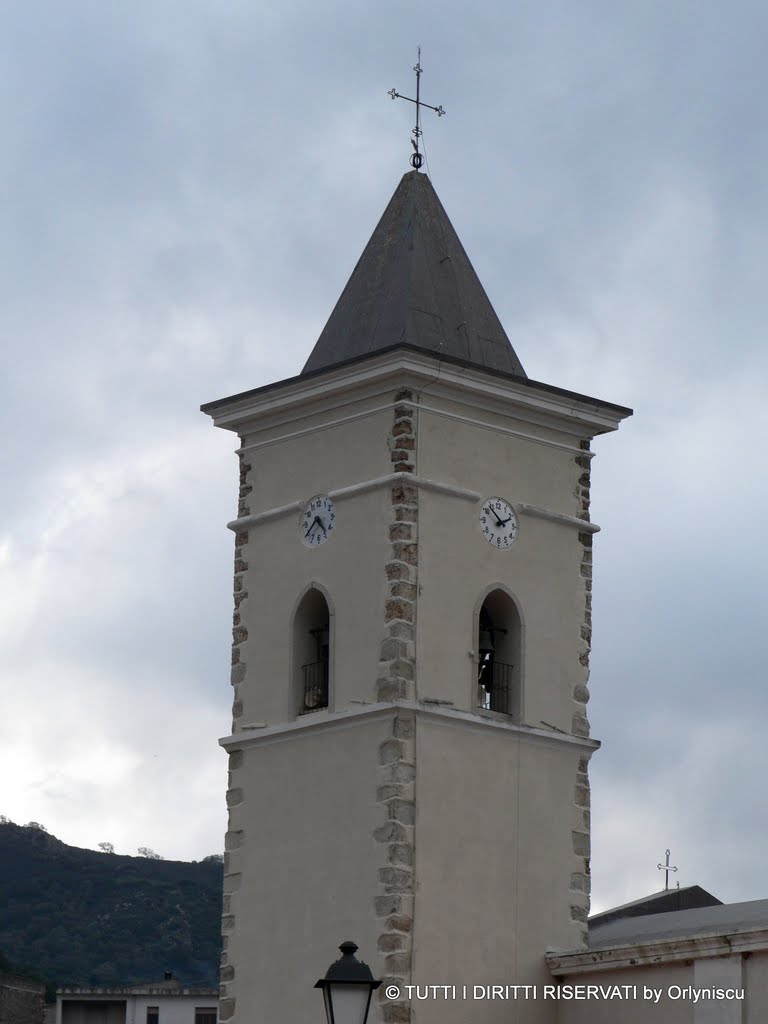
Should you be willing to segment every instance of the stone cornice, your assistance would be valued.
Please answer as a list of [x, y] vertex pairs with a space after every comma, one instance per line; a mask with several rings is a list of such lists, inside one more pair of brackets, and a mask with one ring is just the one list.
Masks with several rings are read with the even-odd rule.
[[476, 729], [503, 731], [521, 740], [560, 748], [571, 747], [592, 754], [601, 744], [596, 740], [505, 721], [482, 713], [476, 714], [424, 700], [419, 701], [396, 700], [392, 701], [362, 704], [358, 707], [338, 712], [323, 711], [305, 715], [293, 721], [270, 725], [266, 723], [245, 724], [239, 732], [220, 739], [219, 744], [228, 751], [272, 744], [321, 732], [337, 731], [380, 719], [392, 718], [401, 710], [412, 711], [420, 718], [428, 719], [439, 725], [469, 727]]
[[271, 385], [204, 405], [201, 410], [212, 417], [217, 426], [243, 433], [277, 416], [294, 409], [293, 415], [304, 415], [299, 406], [331, 407], [358, 399], [361, 393], [372, 395], [386, 391], [394, 383], [419, 390], [439, 383], [442, 391], [448, 389], [458, 395], [471, 392], [478, 398], [492, 402], [502, 401], [507, 414], [528, 419], [533, 415], [536, 421], [581, 434], [595, 434], [616, 429], [622, 419], [631, 414], [630, 409], [525, 379], [493, 373], [405, 347], [398, 347], [318, 374], [302, 375]]
[[[406, 483], [417, 488], [444, 494], [473, 502], [482, 500], [482, 493], [454, 485], [428, 479], [411, 473], [397, 472], [345, 487], [331, 490], [327, 493], [335, 502], [381, 488], [390, 487], [396, 483]], [[596, 533], [601, 529], [598, 525], [582, 519], [530, 504], [510, 500], [518, 514], [532, 516], [577, 529], [584, 533]], [[236, 519], [226, 525], [234, 532], [245, 530], [271, 520], [299, 513], [303, 508], [308, 496], [304, 496], [293, 502]]]
[[569, 976], [635, 967], [649, 966], [721, 956], [728, 956], [747, 952], [768, 950], [768, 927], [757, 928], [673, 938], [667, 938], [584, 951], [565, 952], [549, 951], [545, 957], [550, 971], [555, 977]]

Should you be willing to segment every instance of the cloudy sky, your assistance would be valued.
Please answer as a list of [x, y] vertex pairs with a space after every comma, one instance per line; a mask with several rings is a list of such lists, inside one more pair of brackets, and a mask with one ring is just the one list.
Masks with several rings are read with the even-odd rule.
[[766, 600], [766, 352], [768, 8], [762, 1], [677, 0], [353, 3], [168, 0], [11, 0], [0, 8], [0, 335], [3, 350], [0, 641], [0, 812], [20, 823], [36, 819], [67, 843], [91, 847], [108, 840], [122, 853], [147, 845], [170, 858], [197, 859], [223, 848], [225, 759], [215, 740], [228, 731], [232, 535], [224, 528], [235, 509], [234, 438], [211, 427], [199, 404], [298, 372], [407, 163], [412, 109], [386, 91], [410, 92], [417, 42], [423, 46], [424, 97], [448, 112], [424, 123], [430, 175], [530, 377], [636, 408], [635, 418], [596, 445], [592, 513], [603, 529], [596, 542], [595, 627], [590, 716], [604, 749], [594, 758], [594, 904], [599, 909], [659, 888], [658, 862], [670, 846], [681, 884], [700, 883], [726, 901], [766, 897]]

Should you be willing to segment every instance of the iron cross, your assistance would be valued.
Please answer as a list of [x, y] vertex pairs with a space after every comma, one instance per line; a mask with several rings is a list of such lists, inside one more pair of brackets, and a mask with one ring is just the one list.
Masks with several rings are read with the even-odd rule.
[[414, 103], [416, 107], [416, 124], [412, 133], [414, 137], [412, 144], [414, 151], [410, 158], [411, 165], [417, 170], [423, 165], [423, 157], [419, 149], [419, 140], [422, 135], [422, 130], [420, 124], [420, 108], [425, 107], [435, 111], [440, 118], [445, 112], [442, 106], [435, 107], [420, 100], [420, 78], [422, 71], [420, 60], [421, 49], [419, 45], [417, 53], [417, 64], [413, 67], [416, 74], [416, 99], [399, 94], [394, 88], [388, 92], [392, 99], [402, 98]]
[[665, 864], [659, 863], [657, 867], [665, 872], [665, 884], [664, 889], [669, 890], [669, 876], [670, 872], [677, 872], [678, 868], [675, 866], [670, 866], [670, 849], [665, 850], [666, 855]]

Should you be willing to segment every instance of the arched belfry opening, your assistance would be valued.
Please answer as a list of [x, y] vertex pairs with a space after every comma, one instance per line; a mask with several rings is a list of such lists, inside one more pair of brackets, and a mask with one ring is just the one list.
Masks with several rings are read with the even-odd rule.
[[329, 604], [324, 594], [313, 585], [303, 596], [295, 613], [293, 629], [293, 683], [297, 713], [304, 714], [329, 707], [331, 648], [331, 618]]
[[522, 716], [522, 636], [521, 619], [517, 606], [511, 596], [502, 589], [495, 589], [485, 597], [479, 611], [477, 626], [478, 643], [477, 684], [477, 707], [509, 716], [519, 722]]

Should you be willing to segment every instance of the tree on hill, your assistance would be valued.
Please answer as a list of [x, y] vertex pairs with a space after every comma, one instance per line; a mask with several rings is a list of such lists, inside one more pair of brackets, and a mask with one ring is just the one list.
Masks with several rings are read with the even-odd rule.
[[37, 975], [52, 985], [131, 985], [162, 974], [166, 968], [190, 984], [217, 985], [221, 947], [222, 865], [211, 857], [200, 863], [168, 861], [155, 856], [104, 856], [103, 852], [70, 847], [40, 829], [0, 822], [0, 949], [12, 963]]

